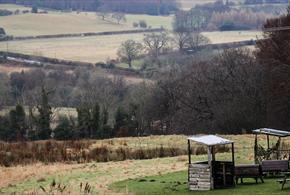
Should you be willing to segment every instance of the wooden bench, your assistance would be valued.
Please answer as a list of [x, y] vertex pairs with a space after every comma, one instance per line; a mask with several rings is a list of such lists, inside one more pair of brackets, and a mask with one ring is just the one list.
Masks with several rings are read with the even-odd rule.
[[264, 182], [262, 176], [262, 172], [261, 167], [262, 166], [258, 165], [252, 164], [254, 165], [239, 165], [235, 166], [235, 174], [236, 184], [238, 184], [238, 179], [241, 179], [241, 183], [243, 183], [243, 178], [253, 178], [257, 181], [255, 182], [258, 183], [258, 179], [259, 177], [263, 184]]
[[289, 170], [289, 161], [287, 160], [263, 160], [261, 165], [262, 167], [262, 171], [264, 174], [267, 173], [279, 173], [288, 172]]

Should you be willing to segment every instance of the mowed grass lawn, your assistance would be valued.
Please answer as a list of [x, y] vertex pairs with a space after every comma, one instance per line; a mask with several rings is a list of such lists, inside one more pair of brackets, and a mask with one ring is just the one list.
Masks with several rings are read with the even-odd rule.
[[115, 183], [113, 185], [109, 186], [116, 191], [126, 193], [130, 192], [136, 195], [145, 195], [162, 194], [171, 195], [175, 194], [188, 195], [192, 194], [203, 195], [259, 195], [281, 195], [290, 193], [290, 185], [285, 184], [285, 189], [281, 192], [281, 185], [276, 182], [277, 178], [265, 179], [265, 183], [260, 183], [256, 184], [254, 179], [245, 179], [243, 184], [236, 185], [234, 188], [213, 190], [211, 191], [204, 191], [200, 192], [196, 191], [189, 191], [187, 181], [187, 171], [178, 171], [180, 172], [169, 173], [164, 175], [158, 176], [152, 176], [141, 178], [128, 180]]

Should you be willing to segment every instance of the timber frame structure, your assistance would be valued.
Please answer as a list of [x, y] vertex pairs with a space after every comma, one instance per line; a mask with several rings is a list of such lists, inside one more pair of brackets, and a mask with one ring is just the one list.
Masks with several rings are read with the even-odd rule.
[[[283, 160], [287, 159], [289, 162], [290, 158], [290, 148], [286, 150], [281, 148], [281, 138], [289, 137], [290, 136], [290, 132], [286, 131], [279, 130], [266, 128], [260, 128], [262, 129], [257, 129], [252, 131], [255, 135], [254, 155], [256, 164], [261, 164], [263, 160]], [[267, 137], [267, 148], [265, 149], [260, 145], [258, 143], [258, 135], [262, 135], [260, 134], [268, 136]], [[278, 137], [278, 140], [276, 144], [272, 147], [270, 147], [270, 142], [269, 137], [271, 136]]]
[[[190, 190], [209, 190], [223, 188], [232, 187], [235, 185], [234, 180], [235, 161], [234, 152], [234, 142], [214, 135], [205, 135], [203, 136], [194, 136], [188, 137], [188, 157], [189, 161], [188, 170], [188, 182]], [[192, 151], [191, 150], [191, 141], [206, 145], [207, 147], [208, 161], [202, 162], [198, 162], [192, 163], [191, 158]], [[231, 144], [232, 157], [232, 161], [216, 161], [215, 156], [215, 150], [216, 146], [221, 145], [226, 145]]]

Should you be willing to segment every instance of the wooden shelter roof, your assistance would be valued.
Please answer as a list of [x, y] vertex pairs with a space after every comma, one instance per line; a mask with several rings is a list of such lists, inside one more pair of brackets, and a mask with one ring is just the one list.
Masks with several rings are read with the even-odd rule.
[[234, 143], [233, 141], [217, 136], [213, 135], [202, 135], [200, 136], [192, 136], [188, 137], [188, 140], [194, 141], [199, 143], [207, 145], [207, 146], [222, 145]]
[[279, 130], [267, 128], [259, 128], [261, 129], [252, 130], [253, 133], [259, 134], [263, 134], [275, 136], [282, 137], [286, 137], [290, 136], [290, 132], [288, 131]]

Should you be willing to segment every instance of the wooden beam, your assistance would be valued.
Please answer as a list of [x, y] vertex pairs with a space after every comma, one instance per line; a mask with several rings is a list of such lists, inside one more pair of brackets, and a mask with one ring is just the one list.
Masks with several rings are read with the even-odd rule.
[[188, 181], [190, 181], [190, 169], [189, 168], [191, 164], [191, 151], [190, 140], [188, 140], [188, 158], [189, 162], [188, 169]]
[[279, 137], [278, 140], [277, 153], [277, 160], [281, 159], [280, 158], [280, 154], [281, 142], [281, 137]]
[[235, 153], [234, 148], [234, 143], [232, 143], [232, 158], [233, 166], [235, 166], [235, 158], [234, 151]]
[[212, 158], [210, 159], [213, 161], [215, 161], [215, 146], [212, 146], [211, 149]]
[[191, 163], [191, 151], [190, 140], [188, 140], [188, 152], [189, 166]]
[[[235, 152], [234, 147], [234, 143], [232, 143], [232, 160], [233, 164], [232, 171], [233, 177], [235, 174], [235, 153], [234, 155]], [[235, 184], [235, 182], [233, 181], [234, 186]]]
[[211, 165], [212, 159], [212, 146], [208, 146], [208, 164]]
[[211, 183], [210, 189], [214, 189], [214, 184], [213, 173], [212, 160], [212, 156], [211, 152], [212, 148], [211, 146], [208, 146], [208, 164], [210, 168], [210, 182], [211, 180], [210, 185]]
[[257, 141], [258, 143], [257, 138], [257, 134], [255, 134], [255, 138], [254, 151], [254, 156], [255, 164], [256, 164], [260, 163], [258, 161], [257, 153], [258, 145]]

